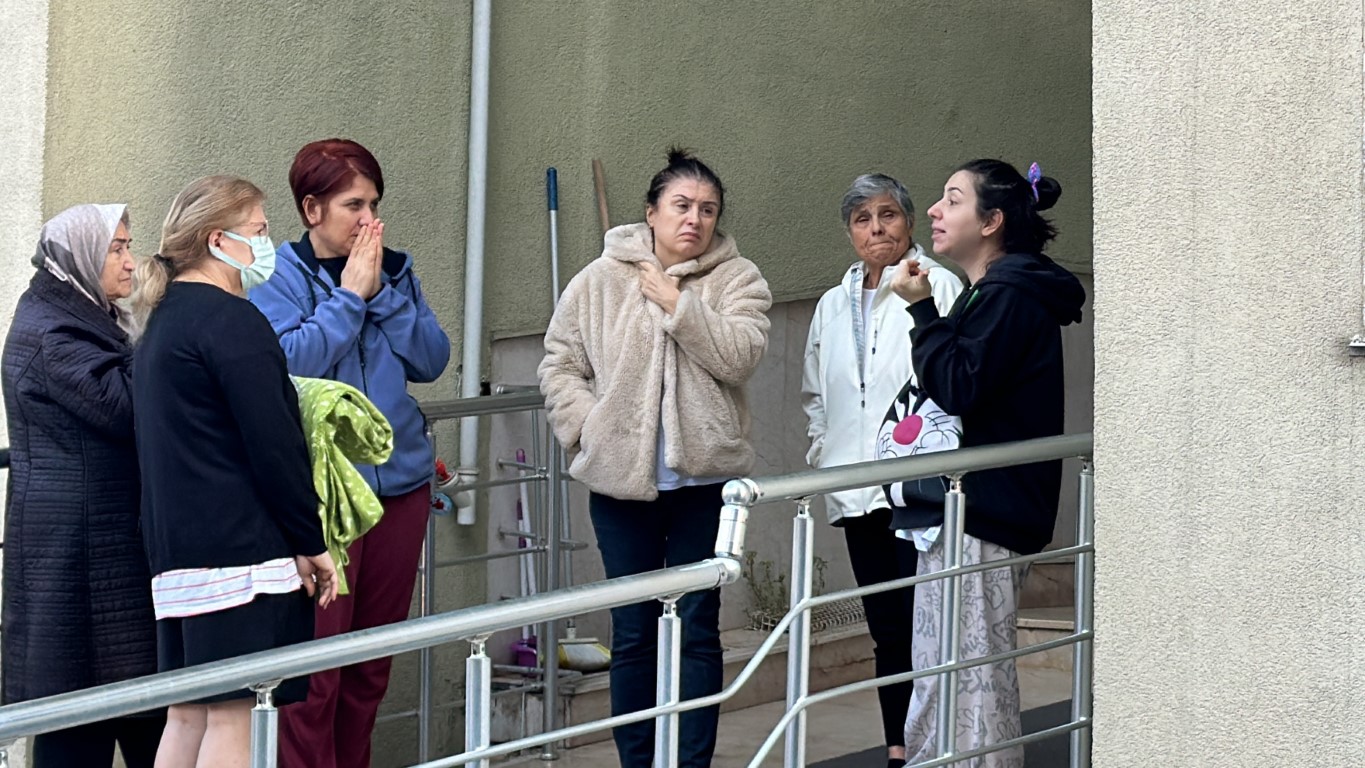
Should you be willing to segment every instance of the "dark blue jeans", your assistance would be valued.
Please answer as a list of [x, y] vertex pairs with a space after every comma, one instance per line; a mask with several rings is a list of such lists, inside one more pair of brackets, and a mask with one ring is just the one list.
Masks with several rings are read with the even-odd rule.
[[[590, 513], [608, 579], [704, 560], [712, 556], [719, 525], [722, 484], [663, 491], [655, 502], [625, 501], [593, 493], [590, 497]], [[657, 620], [663, 608], [659, 601], [649, 601], [612, 610], [612, 662], [610, 670], [612, 715], [625, 714], [656, 706]], [[677, 604], [682, 623], [681, 697], [685, 701], [719, 692], [723, 684], [723, 658], [719, 632], [720, 590], [685, 595]], [[710, 707], [680, 715], [679, 764], [683, 768], [708, 768], [715, 749], [719, 707]], [[614, 737], [622, 768], [650, 768], [654, 754], [654, 721], [646, 721], [614, 729]]]

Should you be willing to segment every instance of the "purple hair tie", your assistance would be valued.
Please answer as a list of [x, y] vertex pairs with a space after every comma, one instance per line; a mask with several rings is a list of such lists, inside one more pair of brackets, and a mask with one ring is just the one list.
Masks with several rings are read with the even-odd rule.
[[1031, 186], [1035, 203], [1039, 202], [1038, 184], [1041, 180], [1043, 175], [1039, 163], [1035, 162], [1029, 166], [1027, 173], [1026, 178]]

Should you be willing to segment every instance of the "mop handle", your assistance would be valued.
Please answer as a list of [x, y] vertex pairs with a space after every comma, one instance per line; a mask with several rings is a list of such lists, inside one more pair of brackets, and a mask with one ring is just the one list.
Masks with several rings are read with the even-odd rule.
[[560, 280], [557, 213], [558, 205], [558, 195], [557, 172], [556, 168], [550, 167], [546, 170], [547, 202], [549, 224], [552, 290], [552, 311], [557, 307], [560, 295]]

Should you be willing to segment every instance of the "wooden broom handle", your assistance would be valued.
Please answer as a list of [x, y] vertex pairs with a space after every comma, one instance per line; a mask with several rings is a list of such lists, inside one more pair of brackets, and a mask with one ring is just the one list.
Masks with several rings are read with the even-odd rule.
[[592, 165], [595, 190], [601, 227], [604, 234], [610, 227], [605, 186], [605, 172], [600, 159], [592, 159]]

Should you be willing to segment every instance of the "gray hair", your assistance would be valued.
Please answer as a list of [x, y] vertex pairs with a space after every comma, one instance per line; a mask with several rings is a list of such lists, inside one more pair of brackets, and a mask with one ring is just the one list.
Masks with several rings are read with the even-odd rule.
[[870, 200], [889, 194], [899, 206], [910, 224], [914, 225], [915, 213], [911, 198], [904, 185], [894, 178], [880, 173], [871, 173], [858, 176], [843, 196], [841, 207], [842, 219], [846, 227], [850, 226], [850, 218], [856, 209]]

